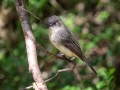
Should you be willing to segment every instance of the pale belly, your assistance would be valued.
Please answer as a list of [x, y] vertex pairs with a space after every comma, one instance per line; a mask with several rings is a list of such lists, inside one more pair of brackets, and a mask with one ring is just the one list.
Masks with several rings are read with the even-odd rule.
[[51, 42], [59, 51], [68, 56], [73, 57], [77, 57], [77, 55], [75, 54], [69, 49], [62, 45], [55, 42], [54, 41], [55, 37], [58, 38], [56, 37], [58, 32], [55, 34], [55, 31], [54, 34], [51, 35], [51, 30], [49, 30], [49, 37]]
[[60, 51], [64, 54], [68, 56], [72, 57], [74, 57], [72, 56], [77, 57], [73, 52], [64, 46], [59, 44], [57, 44], [53, 42], [51, 43]]

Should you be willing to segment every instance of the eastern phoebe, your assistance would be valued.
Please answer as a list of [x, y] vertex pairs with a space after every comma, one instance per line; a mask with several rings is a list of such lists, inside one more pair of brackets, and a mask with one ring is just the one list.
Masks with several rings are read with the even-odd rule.
[[50, 17], [49, 17], [46, 22], [46, 27], [48, 30], [49, 34], [49, 38], [52, 44], [59, 50], [64, 54], [71, 57], [75, 57], [79, 58], [89, 66], [93, 72], [97, 75], [96, 71], [95, 70], [89, 62], [83, 53], [77, 40], [75, 36], [66, 26], [58, 16], [54, 15]]

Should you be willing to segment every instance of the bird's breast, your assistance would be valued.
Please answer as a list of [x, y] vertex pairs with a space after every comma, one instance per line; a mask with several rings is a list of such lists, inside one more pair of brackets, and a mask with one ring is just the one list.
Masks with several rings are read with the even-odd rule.
[[60, 39], [61, 37], [59, 35], [60, 32], [56, 32], [52, 33], [54, 32], [49, 32], [49, 38], [52, 44], [60, 51], [68, 56], [73, 57], [73, 56], [76, 57], [76, 53], [75, 55], [70, 49], [66, 47], [61, 43], [60, 44]]

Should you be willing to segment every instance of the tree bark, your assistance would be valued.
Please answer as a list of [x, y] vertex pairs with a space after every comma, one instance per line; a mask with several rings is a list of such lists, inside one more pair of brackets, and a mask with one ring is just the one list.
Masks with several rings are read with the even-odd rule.
[[19, 17], [22, 27], [22, 28], [24, 35], [26, 44], [27, 54], [29, 67], [29, 71], [33, 76], [34, 80], [36, 83], [37, 89], [35, 87], [35, 90], [38, 90], [36, 89], [41, 90], [47, 90], [46, 84], [45, 83], [43, 79], [40, 71], [39, 68], [37, 60], [36, 47], [35, 43], [36, 41], [32, 32], [32, 29], [28, 18], [27, 11], [26, 13], [25, 9], [26, 11], [25, 4], [24, 0], [14, 0], [15, 5], [18, 13]]

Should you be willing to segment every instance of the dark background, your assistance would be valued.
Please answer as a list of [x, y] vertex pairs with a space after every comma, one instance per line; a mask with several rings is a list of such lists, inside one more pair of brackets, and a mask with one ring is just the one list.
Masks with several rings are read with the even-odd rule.
[[[45, 28], [45, 22], [48, 17], [52, 15], [58, 15], [68, 27], [77, 37], [82, 49], [86, 56], [89, 60], [96, 70], [98, 74], [97, 76], [93, 76], [92, 71], [80, 60], [76, 58], [77, 65], [77, 69], [76, 67], [77, 72], [67, 72], [61, 73], [58, 77], [51, 81], [47, 83], [48, 90], [120, 90], [120, 32], [120, 0], [26, 0], [26, 6], [27, 10], [31, 12], [35, 15], [41, 19], [39, 20], [30, 14], [28, 14], [35, 37], [38, 43], [42, 45], [46, 49], [51, 52], [55, 54], [59, 52], [50, 42], [48, 38], [47, 30]], [[13, 0], [1, 0], [0, 3], [0, 90], [21, 90], [26, 87], [30, 85], [34, 82], [31, 74], [29, 74], [25, 42], [21, 26], [16, 10]], [[67, 63], [61, 60], [56, 59], [52, 57], [37, 49], [37, 54], [40, 68], [42, 72], [44, 79], [48, 79], [56, 73], [58, 69], [60, 69], [68, 67]]]

